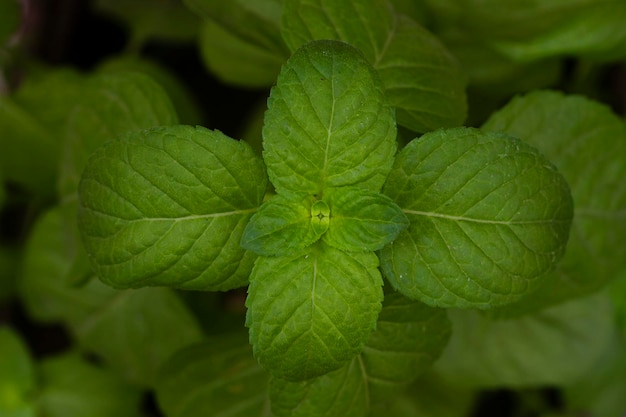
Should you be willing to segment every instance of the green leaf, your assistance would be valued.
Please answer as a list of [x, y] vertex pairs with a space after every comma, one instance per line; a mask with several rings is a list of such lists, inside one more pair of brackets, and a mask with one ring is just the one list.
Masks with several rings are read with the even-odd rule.
[[29, 398], [32, 395], [36, 385], [36, 375], [30, 355], [24, 343], [16, 332], [10, 328], [2, 325], [0, 328], [0, 415], [10, 417], [30, 417], [36, 415]]
[[364, 2], [352, 0], [339, 0], [332, 2], [317, 0], [285, 0], [284, 5], [283, 25], [282, 34], [292, 51], [309, 41], [321, 39], [334, 39], [350, 43], [362, 51], [367, 59], [377, 71], [384, 85], [386, 94], [391, 104], [396, 107], [398, 124], [418, 132], [425, 132], [441, 127], [459, 126], [465, 118], [467, 110], [464, 76], [454, 58], [435, 36], [407, 17], [395, 13], [387, 0]]
[[531, 297], [510, 308], [522, 311], [533, 310], [595, 291], [614, 278], [622, 270], [626, 268], [626, 246], [622, 244], [626, 232], [626, 186], [623, 180], [626, 176], [626, 126], [608, 107], [579, 96], [566, 96], [558, 92], [541, 91], [514, 99], [485, 123], [484, 129], [502, 131], [521, 138], [542, 151], [557, 167], [569, 183], [575, 205], [571, 236], [565, 256], [544, 286]]
[[327, 232], [323, 237], [326, 243], [339, 249], [349, 251], [376, 251], [397, 237], [400, 232], [408, 226], [408, 220], [400, 208], [388, 197], [379, 193], [352, 187], [330, 188], [325, 196], [330, 208], [330, 224]]
[[381, 267], [392, 286], [405, 295], [433, 306], [466, 308], [473, 307], [485, 309], [513, 302], [539, 285], [543, 274], [551, 269], [564, 252], [572, 216], [572, 203], [567, 183], [551, 164], [533, 148], [512, 137], [466, 128], [458, 128], [428, 133], [413, 141], [399, 153], [384, 190], [403, 210], [410, 222], [409, 228], [381, 251]]
[[[171, 100], [176, 111], [180, 119], [180, 123], [193, 125], [202, 124], [203, 118], [199, 104], [190, 89], [176, 73], [172, 71], [164, 65], [150, 59], [129, 54], [127, 55], [117, 55], [99, 64], [97, 68], [97, 73], [118, 73], [134, 71], [142, 73], [148, 76], [157, 82], [163, 89]], [[157, 92], [157, 88], [153, 88], [146, 91], [152, 93]], [[157, 103], [161, 101], [161, 99], [157, 99]]]
[[382, 301], [382, 282], [378, 268], [378, 260], [373, 253], [346, 253], [320, 242], [298, 253], [287, 256], [258, 258], [252, 273], [248, 292], [246, 325], [250, 328], [250, 339], [259, 362], [276, 377], [291, 380], [304, 380], [325, 374], [341, 367], [362, 349], [375, 325]]
[[277, 53], [241, 39], [224, 27], [212, 20], [205, 20], [201, 26], [199, 43], [202, 58], [208, 69], [220, 79], [223, 83], [253, 88], [273, 86], [280, 71], [281, 65], [287, 60], [287, 53]]
[[574, 301], [544, 310], [537, 314], [509, 320], [494, 320], [474, 311], [450, 311], [453, 328], [452, 338], [442, 356], [435, 365], [435, 370], [446, 380], [457, 385], [480, 387], [516, 387], [565, 385], [582, 378], [607, 351], [614, 336], [614, 332], [609, 299], [602, 294]]
[[104, 143], [130, 131], [177, 124], [178, 118], [169, 98], [161, 86], [146, 75], [135, 72], [118, 72], [93, 75], [84, 83], [81, 97], [74, 105], [68, 120], [61, 160], [58, 188], [60, 198], [64, 200], [76, 198], [81, 173], [84, 169], [91, 154]]
[[70, 353], [65, 355], [46, 359], [40, 364], [41, 382], [41, 390], [36, 401], [38, 412], [47, 417], [86, 416], [95, 417], [108, 417], [112, 416], [127, 417], [140, 417], [141, 392], [138, 388], [123, 381], [119, 375], [108, 369], [100, 368], [88, 362], [77, 354]]
[[34, 224], [30, 235], [26, 243], [20, 266], [21, 273], [18, 282], [18, 288], [21, 302], [30, 317], [44, 323], [57, 322], [74, 322], [82, 320], [95, 312], [115, 296], [115, 291], [96, 280], [92, 280], [81, 286], [73, 286], [65, 279], [74, 256], [73, 237], [67, 233], [61, 208], [54, 208], [41, 215]]
[[0, 164], [4, 177], [42, 198], [53, 198], [66, 122], [71, 108], [80, 99], [83, 77], [73, 70], [65, 69], [48, 70], [40, 74], [30, 74], [13, 95], [6, 97], [0, 96]]
[[444, 310], [435, 309], [418, 302], [412, 301], [396, 293], [386, 295], [383, 308], [378, 319], [377, 328], [370, 336], [361, 354], [340, 369], [317, 378], [301, 382], [290, 382], [276, 378], [270, 379], [270, 394], [272, 401], [272, 410], [278, 416], [301, 416], [322, 415], [326, 417], [335, 416], [366, 416], [376, 401], [397, 397], [397, 393], [427, 369], [443, 350], [449, 338], [451, 326]]
[[130, 133], [117, 141], [110, 142], [93, 154], [83, 174], [80, 187], [79, 225], [85, 245], [98, 277], [106, 283], [117, 288], [163, 285], [188, 289], [225, 290], [246, 285], [254, 256], [240, 247], [241, 236], [248, 219], [261, 203], [266, 187], [266, 176], [262, 161], [246, 143], [233, 140], [216, 131], [212, 131], [199, 127], [173, 126]]
[[14, 32], [18, 29], [20, 22], [20, 3], [16, 0], [8, 0], [0, 3], [0, 51], [2, 50]]
[[198, 18], [192, 13], [178, 0], [135, 0], [131, 2], [123, 0], [96, 0], [93, 5], [99, 13], [111, 15], [121, 21], [131, 30], [131, 48], [137, 49], [150, 38], [168, 41], [190, 41], [195, 39], [198, 27]]
[[268, 375], [254, 358], [245, 334], [236, 333], [221, 335], [181, 349], [166, 362], [159, 372], [156, 385], [156, 396], [159, 406], [168, 417], [226, 416], [237, 417], [269, 417]]
[[81, 348], [93, 353], [101, 358], [110, 366], [132, 383], [147, 387], [153, 387], [158, 369], [170, 356], [183, 347], [196, 342], [201, 338], [201, 331], [195, 318], [175, 293], [167, 288], [144, 288], [146, 289], [120, 291], [110, 300], [102, 304], [98, 310], [71, 325], [71, 330]]
[[259, 211], [252, 216], [244, 231], [241, 242], [241, 246], [246, 249], [265, 256], [281, 255], [303, 249], [316, 241], [322, 234], [313, 225], [314, 218], [313, 214], [314, 198], [306, 195], [295, 195], [287, 197], [278, 194], [260, 207]]
[[357, 50], [347, 44], [335, 41], [321, 41], [308, 44], [294, 53], [282, 70], [276, 85], [271, 91], [263, 131], [264, 158], [267, 165], [270, 179], [279, 194], [286, 191], [307, 193], [322, 198], [327, 187], [357, 186], [378, 191], [382, 185], [393, 162], [392, 158], [397, 146], [395, 139], [396, 130], [392, 108], [387, 103], [380, 82], [371, 67]]

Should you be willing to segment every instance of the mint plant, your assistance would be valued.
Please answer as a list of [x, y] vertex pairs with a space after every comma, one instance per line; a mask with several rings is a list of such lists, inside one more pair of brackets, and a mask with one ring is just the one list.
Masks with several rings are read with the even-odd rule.
[[[533, 5], [446, 1], [263, 0], [258, 2], [190, 0], [154, 2], [95, 1], [97, 13], [119, 19], [129, 29], [127, 51], [87, 71], [35, 66], [14, 33], [21, 11], [13, 4], [0, 7], [4, 93], [0, 98], [0, 232], [0, 299], [26, 313], [26, 326], [11, 318], [0, 329], [0, 415], [239, 416], [467, 416], [505, 413], [489, 401], [492, 390], [509, 393], [519, 415], [617, 415], [624, 412], [621, 393], [626, 385], [624, 277], [626, 253], [622, 241], [626, 203], [626, 122], [600, 101], [602, 70], [622, 59], [626, 36], [620, 18], [626, 11], [621, 2]], [[206, 68], [224, 83], [237, 87], [262, 88], [263, 103], [246, 120], [237, 114], [242, 131], [232, 134], [196, 103], [226, 105], [226, 97], [192, 95], [174, 74], [142, 56], [157, 39], [197, 45]], [[65, 340], [57, 352], [42, 354], [31, 325], [54, 329]]]

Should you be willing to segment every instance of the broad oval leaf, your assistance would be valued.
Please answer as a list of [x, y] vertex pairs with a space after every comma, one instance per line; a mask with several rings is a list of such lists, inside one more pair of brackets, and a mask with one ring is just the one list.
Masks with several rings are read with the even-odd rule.
[[378, 260], [373, 253], [348, 254], [319, 241], [301, 252], [288, 256], [258, 258], [250, 278], [250, 286], [248, 291], [246, 324], [250, 330], [250, 339], [259, 362], [275, 376], [284, 379], [299, 381], [319, 376], [340, 368], [362, 349], [375, 325], [382, 301], [382, 279], [378, 270]]
[[267, 165], [270, 180], [279, 193], [286, 191], [308, 193], [322, 199], [325, 188], [352, 185], [379, 191], [393, 162], [393, 156], [396, 150], [396, 128], [393, 109], [387, 103], [382, 86], [375, 73], [359, 51], [343, 42], [331, 41], [319, 41], [308, 44], [295, 52], [284, 66], [270, 95], [263, 131], [264, 159]]
[[82, 176], [79, 191], [80, 196], [79, 223], [85, 247], [98, 277], [106, 283], [117, 288], [163, 285], [188, 289], [225, 290], [245, 285], [252, 266], [253, 255], [240, 247], [241, 236], [248, 219], [260, 204], [266, 189], [266, 177], [262, 161], [246, 143], [233, 140], [216, 131], [186, 126], [172, 126], [131, 133], [102, 147], [92, 155]]
[[253, 357], [251, 348], [245, 333], [223, 334], [183, 348], [171, 357], [161, 368], [156, 381], [156, 398], [161, 409], [169, 417], [227, 416], [236, 417], [269, 417], [268, 375]]
[[606, 106], [579, 96], [568, 96], [554, 91], [538, 91], [514, 99], [486, 122], [483, 128], [502, 132], [519, 137], [541, 150], [557, 167], [569, 183], [575, 204], [571, 237], [563, 259], [541, 289], [527, 299], [522, 300], [510, 308], [523, 312], [539, 308], [596, 291], [626, 268], [626, 246], [623, 242], [626, 231], [626, 129], [623, 121]]
[[397, 237], [400, 232], [408, 226], [408, 220], [400, 208], [388, 197], [379, 193], [352, 187], [330, 188], [326, 194], [330, 207], [330, 220], [328, 230], [323, 239], [330, 245], [342, 250], [360, 252], [378, 250]]
[[459, 126], [465, 120], [467, 109], [464, 77], [456, 60], [436, 37], [408, 17], [394, 13], [392, 6], [387, 0], [377, 0], [365, 2], [354, 0], [337, 0], [332, 2], [321, 0], [285, 0], [284, 7], [282, 34], [292, 51], [309, 41], [321, 39], [335, 39], [349, 43], [361, 50], [380, 76], [390, 103], [396, 107], [398, 124], [418, 132], [430, 131], [437, 128]]
[[450, 336], [451, 326], [445, 310], [432, 308], [396, 293], [386, 294], [382, 310], [378, 319], [377, 328], [370, 336], [362, 353], [340, 369], [310, 380], [299, 382], [292, 382], [274, 378], [270, 379], [270, 395], [272, 402], [272, 411], [278, 416], [302, 417], [314, 415], [333, 416], [368, 416], [375, 402], [391, 398], [396, 399], [399, 392], [431, 366], [432, 362], [440, 355]]
[[277, 195], [261, 206], [258, 212], [253, 215], [245, 228], [241, 241], [241, 247], [263, 256], [283, 255], [295, 251], [303, 249], [316, 241], [320, 235], [312, 225], [312, 207], [315, 199], [310, 196], [287, 196]]
[[32, 395], [37, 383], [34, 365], [29, 352], [25, 344], [19, 335], [12, 329], [3, 325], [0, 328], [0, 415], [17, 416], [35, 416], [34, 405], [29, 397]]
[[540, 276], [551, 269], [561, 257], [565, 249], [572, 217], [572, 202], [567, 183], [553, 165], [533, 148], [512, 137], [468, 128], [457, 128], [429, 133], [413, 141], [399, 153], [384, 190], [404, 211], [411, 223], [408, 229], [381, 251], [381, 265], [392, 286], [405, 295], [433, 306], [486, 309], [510, 303], [536, 288], [541, 282]]

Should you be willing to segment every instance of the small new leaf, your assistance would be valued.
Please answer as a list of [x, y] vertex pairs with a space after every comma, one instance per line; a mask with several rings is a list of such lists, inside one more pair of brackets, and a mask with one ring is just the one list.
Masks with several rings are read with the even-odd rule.
[[251, 218], [244, 231], [241, 241], [241, 246], [260, 255], [266, 256], [283, 255], [293, 251], [303, 249], [316, 241], [321, 234], [316, 225], [320, 223], [317, 215], [313, 215], [314, 200], [312, 196], [287, 196], [277, 195], [263, 205]]
[[163, 285], [188, 289], [225, 290], [246, 285], [254, 256], [240, 247], [241, 235], [251, 215], [258, 209], [266, 189], [266, 178], [263, 163], [246, 143], [233, 140], [216, 131], [186, 126], [172, 126], [131, 133], [98, 149], [92, 156], [82, 176], [79, 191], [80, 200], [79, 223], [85, 247], [99, 278], [113, 287], [120, 288]]
[[400, 232], [408, 226], [408, 220], [400, 208], [388, 197], [379, 193], [352, 187], [332, 188], [326, 193], [330, 208], [331, 216], [329, 229], [323, 238], [329, 244], [343, 250], [360, 252], [378, 250], [397, 237]]
[[383, 297], [382, 288], [382, 279], [378, 270], [378, 258], [372, 253], [346, 253], [319, 241], [299, 253], [287, 256], [258, 258], [253, 269], [248, 292], [246, 325], [250, 328], [250, 338], [256, 358], [275, 376], [284, 379], [299, 381], [319, 376], [340, 368], [359, 352], [374, 328]]
[[386, 100], [382, 85], [375, 72], [357, 49], [342, 42], [334, 41], [319, 41], [307, 44], [294, 53], [284, 66], [270, 95], [263, 131], [264, 158], [270, 179], [279, 194], [285, 191], [310, 194], [322, 199], [326, 188], [352, 185], [379, 191], [393, 163], [393, 156], [397, 148], [394, 111]]
[[384, 190], [403, 210], [411, 222], [409, 228], [381, 251], [381, 263], [384, 272], [394, 288], [410, 298], [421, 300], [432, 306], [466, 308], [489, 308], [510, 303], [536, 288], [541, 281], [540, 276], [552, 268], [564, 252], [572, 219], [573, 205], [568, 185], [555, 167], [533, 148], [512, 137], [466, 128], [457, 128], [428, 133], [412, 142], [399, 153]]

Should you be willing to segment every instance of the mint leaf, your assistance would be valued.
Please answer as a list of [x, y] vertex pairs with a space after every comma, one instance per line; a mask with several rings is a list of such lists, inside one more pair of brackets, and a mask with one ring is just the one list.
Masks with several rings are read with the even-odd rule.
[[185, 0], [185, 3], [203, 19], [200, 36], [200, 48], [203, 60], [207, 67], [223, 82], [245, 87], [268, 87], [273, 85], [282, 65], [290, 54], [280, 35], [280, 20], [282, 12], [282, 0], [262, 0], [252, 1], [236, 0], [227, 2], [212, 0]]
[[40, 381], [41, 389], [36, 402], [39, 413], [48, 417], [82, 416], [101, 417], [117, 416], [122, 417], [140, 417], [141, 393], [140, 389], [123, 381], [119, 375], [108, 369], [104, 369], [88, 362], [76, 353], [71, 353], [46, 359], [40, 363]]
[[433, 367], [446, 380], [457, 385], [479, 387], [515, 387], [568, 385], [584, 376], [607, 351], [614, 337], [614, 330], [610, 302], [604, 293], [573, 301], [516, 319], [496, 320], [474, 311], [449, 311], [453, 326], [452, 339], [441, 357]]
[[567, 96], [557, 92], [543, 91], [516, 98], [489, 119], [482, 128], [500, 131], [519, 137], [541, 150], [558, 168], [570, 185], [574, 203], [574, 217], [571, 236], [565, 256], [540, 291], [510, 308], [522, 312], [536, 309], [596, 291], [626, 268], [626, 248], [622, 243], [626, 230], [626, 188], [619, 179], [626, 178], [626, 125], [608, 107], [579, 96]]
[[162, 285], [190, 289], [225, 290], [246, 285], [254, 256], [238, 246], [247, 221], [260, 204], [266, 189], [266, 178], [262, 162], [247, 144], [230, 139], [219, 132], [185, 126], [172, 126], [130, 133], [117, 141], [110, 142], [94, 153], [83, 174], [79, 191], [80, 195], [79, 224], [85, 245], [98, 277], [106, 283], [117, 288]]
[[181, 348], [198, 341], [201, 336], [201, 331], [195, 318], [174, 291], [167, 288], [146, 288], [138, 290], [118, 291], [115, 297], [100, 305], [98, 310], [87, 316], [70, 324], [71, 331], [81, 348], [95, 354], [129, 381], [137, 385], [152, 387], [159, 367], [173, 354]]
[[395, 139], [396, 131], [393, 110], [387, 103], [380, 82], [371, 67], [357, 50], [346, 44], [335, 41], [321, 41], [308, 44], [295, 52], [283, 67], [276, 86], [271, 90], [263, 131], [264, 159], [267, 165], [270, 179], [279, 194], [288, 191], [315, 195], [321, 199], [327, 187], [357, 186], [378, 191], [382, 185], [393, 162], [392, 158], [397, 146]]
[[319, 224], [314, 220], [320, 220], [313, 214], [314, 198], [310, 196], [296, 195], [288, 197], [277, 195], [261, 206], [258, 212], [253, 215], [245, 228], [241, 242], [242, 247], [261, 255], [269, 256], [286, 254], [291, 251], [303, 249], [317, 240], [322, 233], [315, 224]]
[[250, 330], [250, 340], [258, 361], [276, 377], [292, 380], [303, 380], [322, 375], [339, 368], [360, 352], [375, 325], [383, 296], [381, 287], [382, 282], [378, 268], [378, 260], [373, 253], [348, 253], [338, 250], [320, 241], [300, 252], [288, 256], [258, 258], [250, 277], [250, 286], [248, 291], [246, 324]]
[[407, 17], [395, 13], [387, 0], [376, 0], [365, 3], [352, 0], [341, 0], [330, 2], [319, 0], [285, 0], [284, 5], [283, 26], [282, 31], [284, 39], [292, 51], [309, 41], [321, 39], [334, 39], [349, 43], [361, 50], [380, 76], [390, 103], [396, 107], [398, 124], [418, 132], [425, 132], [441, 127], [459, 126], [465, 118], [467, 109], [464, 78], [456, 61], [435, 36]]
[[29, 398], [33, 393], [36, 383], [36, 377], [32, 360], [26, 346], [18, 334], [10, 328], [3, 325], [0, 328], [0, 415], [27, 417], [36, 415]]
[[270, 417], [267, 391], [268, 375], [254, 358], [246, 334], [224, 334], [203, 341], [180, 350], [169, 359], [160, 370], [156, 383], [156, 396], [159, 406], [168, 417], [226, 416], [239, 417]]
[[307, 416], [311, 415], [340, 416], [348, 414], [352, 416], [366, 416], [376, 402], [390, 398], [396, 398], [396, 394], [425, 371], [440, 354], [448, 341], [451, 327], [445, 311], [429, 307], [395, 293], [386, 295], [383, 308], [378, 319], [377, 328], [370, 336], [361, 354], [340, 369], [314, 379], [300, 382], [292, 382], [275, 378], [270, 379], [270, 396], [272, 400], [272, 410], [278, 416]]
[[380, 249], [386, 244], [395, 239], [400, 232], [408, 226], [408, 220], [399, 207], [388, 197], [379, 193], [354, 187], [342, 187], [327, 190], [326, 199], [330, 207], [330, 219], [328, 231], [324, 236], [325, 242], [339, 249], [349, 251], [372, 251]]
[[80, 179], [80, 175], [87, 163], [88, 157], [102, 144], [129, 131], [176, 124], [178, 119], [170, 99], [160, 85], [147, 76], [136, 72], [118, 72], [93, 75], [84, 83], [81, 96], [74, 105], [68, 119], [60, 166], [58, 189], [61, 200], [75, 199]]
[[540, 276], [551, 269], [564, 252], [572, 216], [572, 203], [567, 183], [551, 164], [533, 148], [511, 137], [467, 128], [458, 128], [428, 133], [413, 141], [399, 153], [383, 191], [404, 210], [410, 222], [409, 228], [381, 251], [381, 265], [385, 275], [394, 288], [410, 298], [420, 300], [432, 306], [489, 308], [513, 302], [540, 285]]

